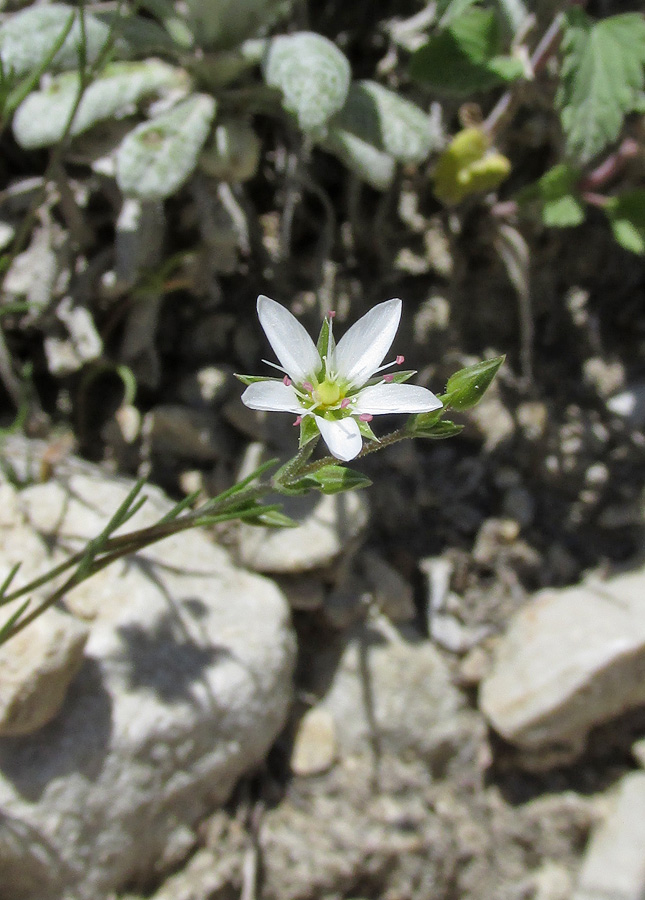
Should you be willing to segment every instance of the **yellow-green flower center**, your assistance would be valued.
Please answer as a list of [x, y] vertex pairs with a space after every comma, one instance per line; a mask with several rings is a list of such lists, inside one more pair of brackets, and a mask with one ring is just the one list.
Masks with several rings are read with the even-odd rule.
[[338, 403], [342, 398], [342, 391], [337, 383], [324, 380], [316, 389], [316, 394], [322, 406], [332, 406]]

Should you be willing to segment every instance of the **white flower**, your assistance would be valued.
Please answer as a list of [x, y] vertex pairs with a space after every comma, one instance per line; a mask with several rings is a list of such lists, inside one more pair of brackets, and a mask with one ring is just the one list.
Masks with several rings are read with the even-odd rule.
[[[367, 423], [374, 415], [398, 413], [425, 413], [439, 408], [443, 405], [432, 392], [420, 386], [397, 383], [392, 374], [373, 379], [376, 374], [404, 361], [402, 355], [385, 367], [381, 364], [392, 343], [400, 321], [402, 300], [394, 299], [378, 304], [352, 326], [336, 345], [333, 336], [333, 312], [326, 318], [319, 342], [325, 344], [320, 352], [304, 328], [286, 308], [264, 295], [257, 300], [258, 318], [281, 365], [269, 364], [286, 373], [283, 379], [261, 379], [250, 384], [241, 397], [246, 406], [258, 410], [290, 412], [297, 415], [296, 424], [311, 416], [331, 453], [340, 460], [347, 461], [357, 456], [362, 448], [362, 436], [374, 437]], [[402, 373], [401, 381], [415, 373]]]

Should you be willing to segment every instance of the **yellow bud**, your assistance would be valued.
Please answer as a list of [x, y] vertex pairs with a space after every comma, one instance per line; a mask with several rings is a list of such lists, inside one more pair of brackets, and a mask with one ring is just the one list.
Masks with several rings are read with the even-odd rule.
[[474, 127], [465, 129], [458, 133], [440, 156], [433, 174], [435, 196], [447, 205], [457, 204], [470, 195], [498, 187], [511, 171], [510, 161], [503, 155], [495, 151], [490, 152], [490, 141], [488, 135], [482, 130]]

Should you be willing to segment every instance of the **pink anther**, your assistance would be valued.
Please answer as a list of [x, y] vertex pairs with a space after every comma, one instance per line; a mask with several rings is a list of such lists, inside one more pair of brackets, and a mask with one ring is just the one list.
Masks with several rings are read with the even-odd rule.
[[336, 315], [336, 311], [334, 310], [329, 310], [328, 312], [328, 316], [330, 319], [334, 319]]
[[341, 409], [345, 409], [349, 406], [351, 402], [349, 398], [345, 398], [341, 401], [340, 405]]
[[285, 375], [283, 379], [283, 383], [285, 386], [289, 386], [293, 383], [292, 382], [288, 375]]
[[314, 389], [312, 384], [310, 382], [306, 381], [302, 383], [305, 390], [311, 393]]
[[397, 365], [401, 365], [404, 362], [405, 358], [403, 355], [399, 355], [396, 357], [396, 361], [395, 361]]
[[359, 415], [359, 419], [364, 422], [369, 422], [373, 419], [373, 415], [368, 413], [364, 413]]
[[391, 374], [387, 374], [383, 376], [383, 380], [385, 383], [389, 383], [393, 382], [394, 378], [395, 377]]
[[299, 415], [293, 423], [293, 427], [298, 426], [302, 423], [303, 417]]

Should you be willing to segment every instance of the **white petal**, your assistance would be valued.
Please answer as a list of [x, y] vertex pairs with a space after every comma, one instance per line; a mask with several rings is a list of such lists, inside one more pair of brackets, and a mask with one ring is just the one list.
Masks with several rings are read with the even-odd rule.
[[333, 456], [343, 461], [348, 461], [356, 457], [362, 448], [362, 438], [356, 421], [350, 417], [339, 420], [329, 420], [315, 415], [316, 422], [324, 440]]
[[262, 381], [253, 383], [247, 387], [241, 397], [242, 402], [249, 408], [257, 410], [289, 412], [299, 414], [303, 411], [293, 387], [278, 381]]
[[339, 377], [355, 386], [360, 386], [371, 377], [382, 362], [394, 339], [400, 320], [402, 305], [401, 299], [393, 299], [377, 305], [355, 323], [339, 341], [336, 350], [336, 370]]
[[282, 366], [293, 381], [299, 384], [315, 375], [323, 365], [315, 345], [304, 327], [286, 308], [264, 295], [259, 295], [257, 302], [258, 316], [263, 329], [272, 347]]
[[356, 402], [351, 405], [352, 414], [368, 413], [374, 415], [393, 413], [419, 413], [428, 412], [442, 407], [441, 401], [430, 391], [423, 387], [415, 385], [391, 383], [384, 383], [366, 387], [357, 394]]

